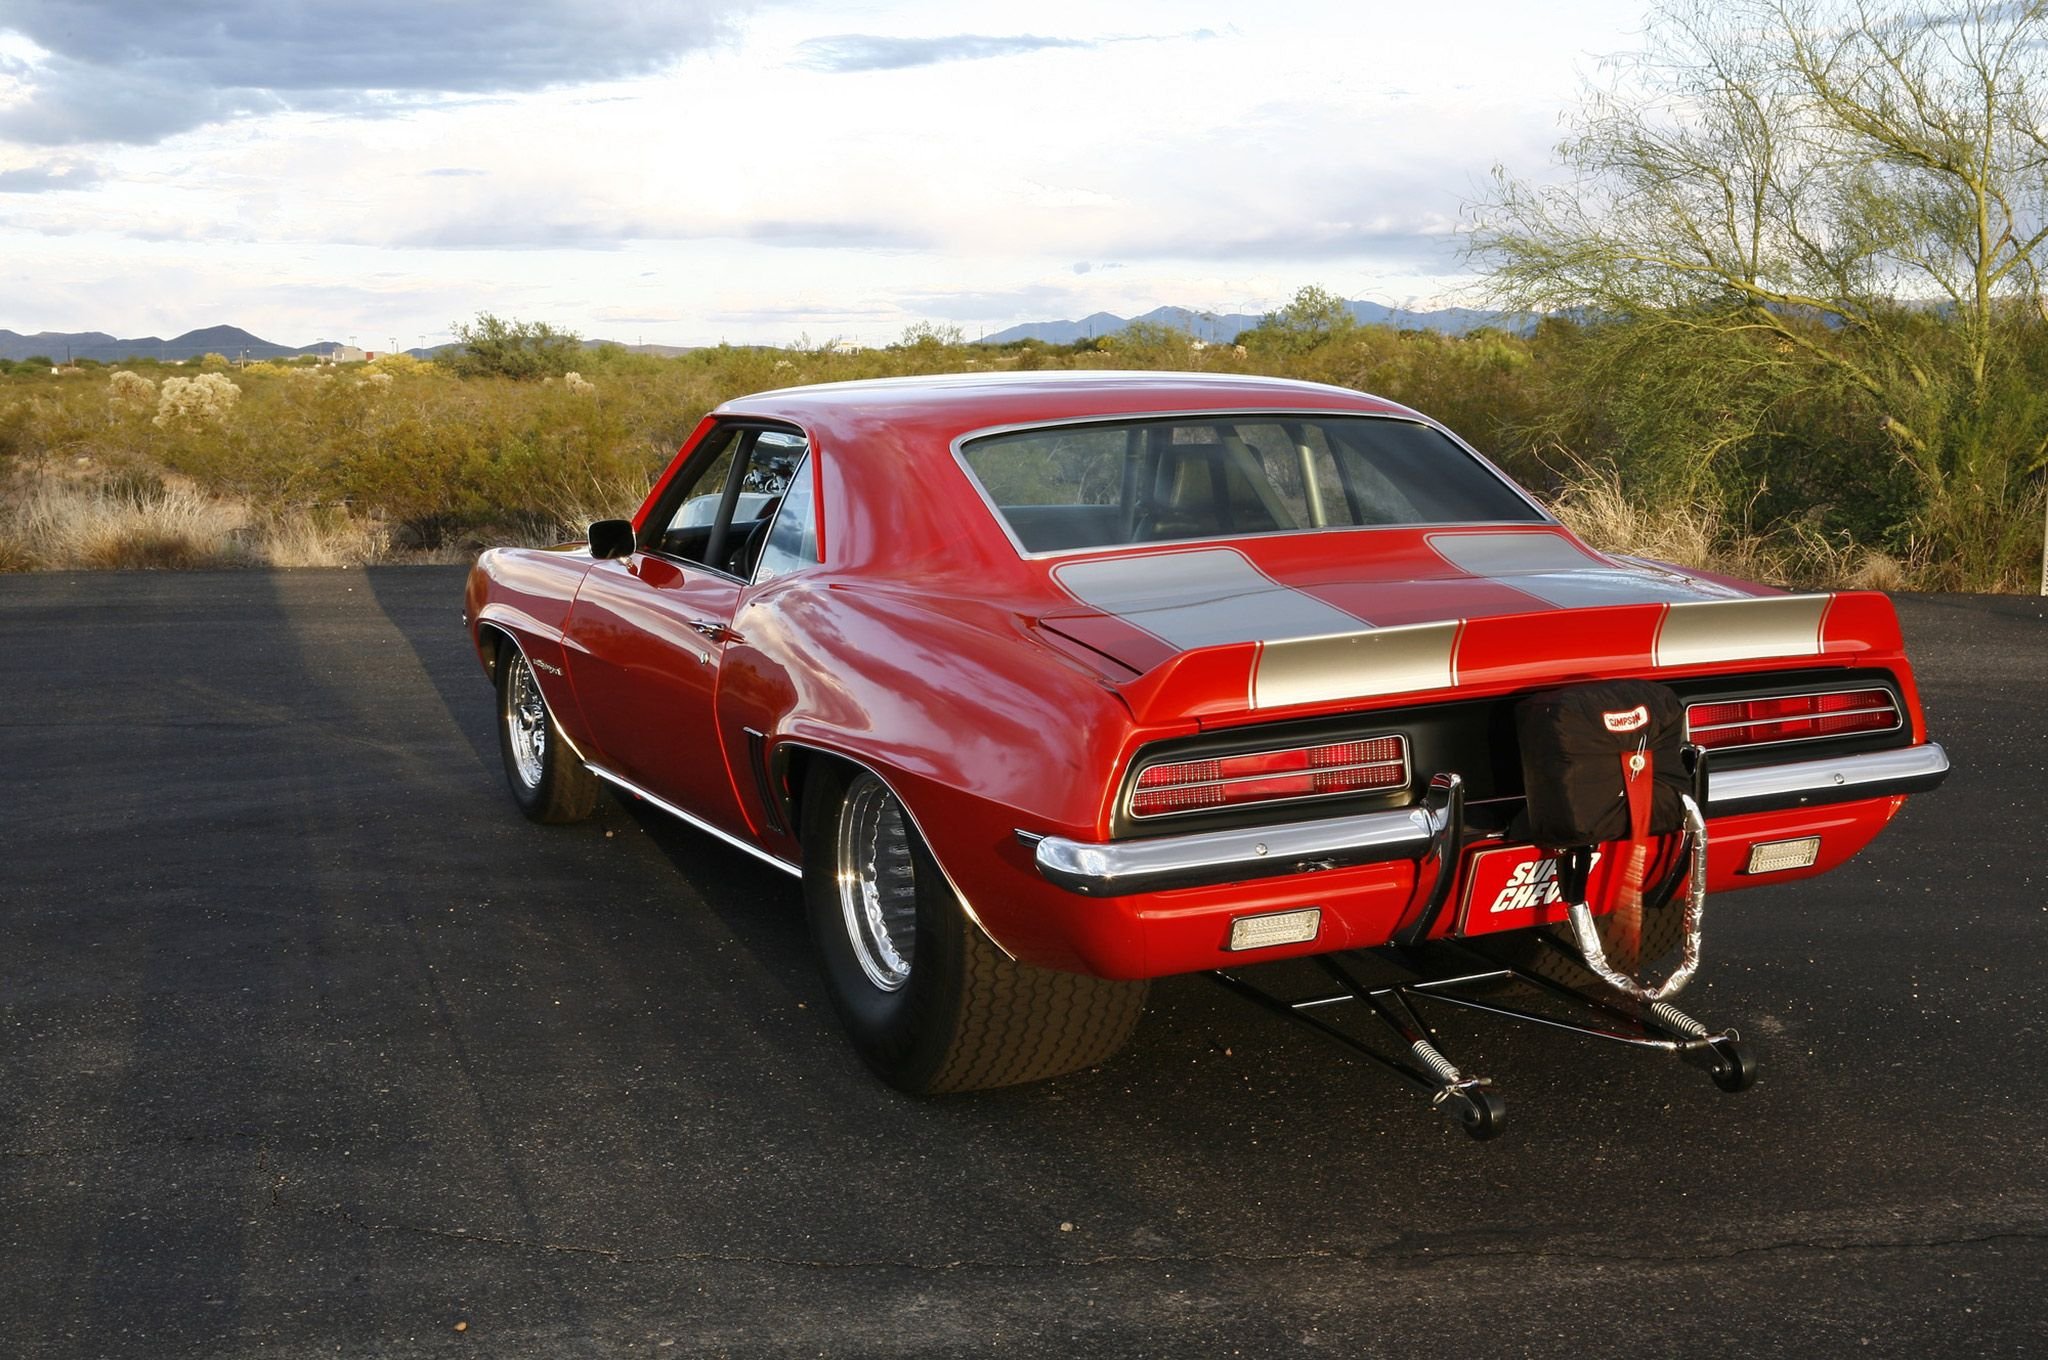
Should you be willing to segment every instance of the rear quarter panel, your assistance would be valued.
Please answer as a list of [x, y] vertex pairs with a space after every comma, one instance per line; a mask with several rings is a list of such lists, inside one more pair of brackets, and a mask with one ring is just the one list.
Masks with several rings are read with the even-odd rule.
[[[1047, 966], [1085, 968], [1068, 915], [1095, 905], [1054, 889], [1037, 875], [1018, 830], [1093, 836], [1104, 826], [1117, 770], [1133, 736], [1128, 710], [1102, 677], [1037, 640], [1019, 615], [951, 593], [801, 576], [756, 594], [735, 622], [744, 642], [727, 651], [720, 693], [721, 728], [734, 769], [746, 769], [746, 753], [733, 747], [749, 727], [767, 735], [771, 767], [779, 769], [794, 748], [840, 755], [872, 768], [896, 789], [953, 884], [994, 939], [1015, 956]], [[793, 858], [798, 843], [792, 832], [776, 848]]]

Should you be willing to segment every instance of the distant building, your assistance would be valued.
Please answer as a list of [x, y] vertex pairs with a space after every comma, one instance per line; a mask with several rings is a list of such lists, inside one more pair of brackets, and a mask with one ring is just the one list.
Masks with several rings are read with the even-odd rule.
[[336, 345], [327, 357], [327, 362], [336, 364], [343, 363], [361, 363], [375, 357], [372, 353], [350, 345]]

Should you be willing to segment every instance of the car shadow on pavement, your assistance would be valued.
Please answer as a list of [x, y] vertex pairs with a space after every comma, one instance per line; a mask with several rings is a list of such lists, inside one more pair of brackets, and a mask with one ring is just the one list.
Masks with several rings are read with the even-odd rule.
[[494, 726], [491, 682], [473, 650], [462, 617], [467, 566], [404, 566], [367, 568], [360, 575], [392, 629], [403, 638], [438, 695], [444, 712], [465, 738], [480, 767], [496, 774], [500, 761]]

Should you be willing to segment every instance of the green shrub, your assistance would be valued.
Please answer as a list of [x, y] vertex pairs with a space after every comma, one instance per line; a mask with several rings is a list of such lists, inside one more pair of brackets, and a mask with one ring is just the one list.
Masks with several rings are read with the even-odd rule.
[[[1757, 387], [1705, 384], [1683, 360], [1683, 349], [1642, 328], [1547, 322], [1531, 336], [1484, 330], [1460, 337], [1371, 326], [1320, 325], [1313, 296], [1286, 326], [1247, 332], [1243, 356], [1165, 327], [1137, 327], [1107, 344], [974, 346], [927, 327], [902, 346], [854, 351], [719, 345], [664, 359], [609, 346], [572, 352], [585, 383], [551, 382], [397, 358], [347, 368], [255, 363], [228, 377], [148, 361], [61, 378], [25, 363], [0, 386], [0, 503], [17, 492], [5, 479], [52, 469], [106, 491], [106, 506], [161, 501], [177, 488], [233, 505], [268, 547], [249, 550], [252, 560], [328, 562], [392, 550], [455, 551], [475, 543], [578, 535], [590, 519], [627, 514], [709, 409], [732, 397], [773, 387], [924, 372], [1135, 367], [1270, 373], [1370, 390], [1441, 419], [1538, 491], [1573, 491], [1573, 505], [1590, 505], [1586, 470], [1598, 468], [1602, 489], [1644, 510], [1645, 519], [1610, 518], [1614, 534], [1667, 538], [1685, 516], [1712, 528], [1714, 561], [1744, 562], [1800, 580], [1865, 579], [1982, 589], [2031, 587], [2039, 559], [2044, 472], [2037, 466], [2012, 485], [1992, 478], [1997, 460], [1944, 486], [1938, 499], [1900, 462], [1867, 401], [1837, 384], [1768, 382], [1777, 351], [1759, 349]], [[2048, 398], [2048, 324], [2034, 327], [1968, 443], [1991, 445], [2036, 427]], [[181, 394], [233, 385], [240, 395], [199, 417], [153, 422], [174, 383]], [[173, 562], [181, 551], [137, 528], [123, 561]], [[22, 566], [27, 549], [0, 524], [0, 568]], [[1897, 562], [1896, 576], [1870, 572], [1877, 561]]]
[[580, 340], [574, 333], [557, 331], [546, 323], [509, 321], [481, 311], [473, 323], [455, 323], [452, 330], [460, 349], [449, 351], [437, 361], [464, 377], [488, 376], [518, 379], [532, 379], [563, 374], [571, 368], [581, 351]]

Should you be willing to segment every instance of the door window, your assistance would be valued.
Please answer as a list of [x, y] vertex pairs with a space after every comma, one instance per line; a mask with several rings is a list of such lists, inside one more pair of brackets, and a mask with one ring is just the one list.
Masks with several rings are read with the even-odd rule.
[[651, 550], [743, 579], [750, 575], [784, 494], [806, 451], [805, 437], [797, 431], [754, 427], [734, 427], [714, 434], [679, 477], [658, 510], [655, 520], [663, 525]]

